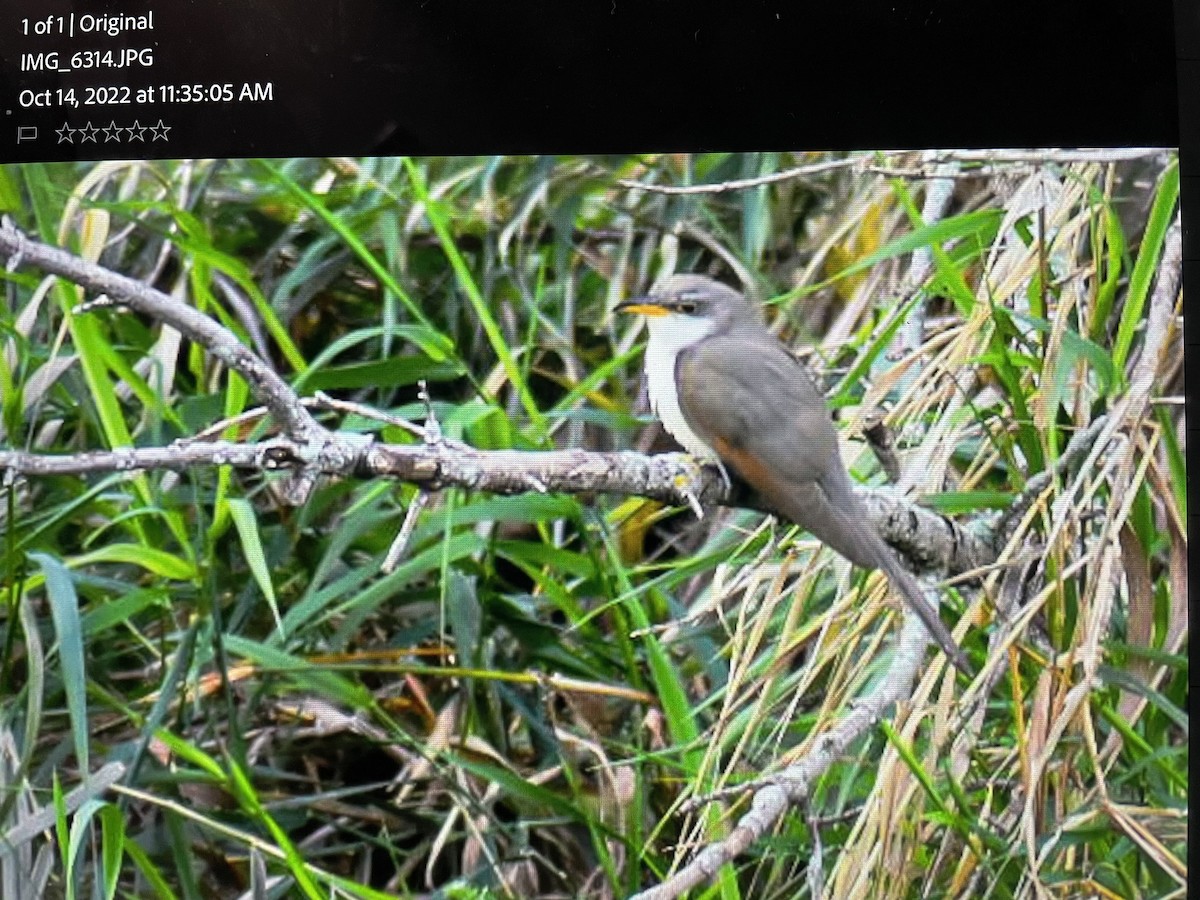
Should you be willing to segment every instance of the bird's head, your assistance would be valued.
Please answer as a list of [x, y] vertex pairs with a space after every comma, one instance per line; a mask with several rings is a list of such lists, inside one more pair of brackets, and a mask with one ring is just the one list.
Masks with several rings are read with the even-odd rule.
[[687, 337], [686, 343], [691, 343], [715, 333], [724, 332], [744, 323], [760, 324], [761, 320], [756, 306], [735, 289], [703, 276], [686, 274], [672, 276], [664, 280], [647, 295], [628, 299], [615, 307], [618, 312], [637, 313], [646, 316], [651, 335], [670, 334], [677, 339]]

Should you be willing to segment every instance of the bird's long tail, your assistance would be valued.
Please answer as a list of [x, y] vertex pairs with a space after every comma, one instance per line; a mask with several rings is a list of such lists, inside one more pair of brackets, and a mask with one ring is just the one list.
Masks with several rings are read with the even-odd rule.
[[880, 537], [870, 522], [862, 503], [854, 492], [848, 477], [840, 465], [831, 466], [830, 475], [819, 484], [812, 485], [805, 502], [796, 509], [780, 509], [783, 513], [810, 531], [813, 535], [861, 568], [882, 570], [954, 665], [969, 677], [973, 675], [964, 654], [930, 602], [916, 577], [905, 569], [894, 552]]
[[884, 571], [892, 585], [899, 589], [909, 607], [915, 612], [931, 635], [955, 666], [970, 678], [974, 675], [963, 652], [954, 640], [952, 635], [928, 600], [926, 594], [916, 577], [903, 567], [894, 553], [880, 539], [883, 549], [884, 562], [880, 567]]

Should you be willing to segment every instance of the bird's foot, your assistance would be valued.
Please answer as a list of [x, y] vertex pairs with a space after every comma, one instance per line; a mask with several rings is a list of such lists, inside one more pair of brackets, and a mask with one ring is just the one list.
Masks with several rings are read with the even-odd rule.
[[703, 485], [703, 473], [700, 461], [690, 454], [680, 454], [681, 462], [685, 472], [675, 477], [675, 487], [685, 498], [698, 519], [704, 519], [704, 511], [699, 499], [699, 492]]

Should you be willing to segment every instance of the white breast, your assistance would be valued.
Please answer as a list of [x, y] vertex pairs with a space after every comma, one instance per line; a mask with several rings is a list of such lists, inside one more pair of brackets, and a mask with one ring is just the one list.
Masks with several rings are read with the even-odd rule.
[[677, 316], [647, 319], [650, 335], [645, 353], [644, 364], [647, 377], [649, 398], [653, 410], [669, 433], [692, 455], [702, 460], [717, 460], [717, 454], [688, 425], [679, 404], [675, 380], [675, 362], [679, 351], [708, 335], [711, 325], [706, 321]]

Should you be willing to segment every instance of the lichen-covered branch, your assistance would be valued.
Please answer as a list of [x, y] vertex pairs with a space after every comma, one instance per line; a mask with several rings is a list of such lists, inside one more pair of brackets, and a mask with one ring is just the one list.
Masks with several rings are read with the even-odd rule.
[[[56, 455], [0, 450], [0, 470], [7, 478], [94, 474], [148, 470], [177, 470], [223, 465], [262, 472], [303, 470], [335, 477], [391, 478], [432, 490], [455, 487], [500, 494], [531, 492], [592, 493], [647, 497], [677, 506], [722, 505], [769, 510], [762, 500], [728, 488], [717, 469], [697, 466], [686, 454], [647, 455], [629, 452], [479, 450], [447, 441], [406, 445], [373, 443], [368, 435], [346, 432], [330, 432], [319, 446], [282, 437], [256, 443], [181, 441], [165, 447], [129, 448]], [[943, 568], [953, 576], [991, 562], [987, 542], [935, 512], [900, 498], [865, 490], [860, 492], [873, 522], [887, 540], [919, 566]]]

